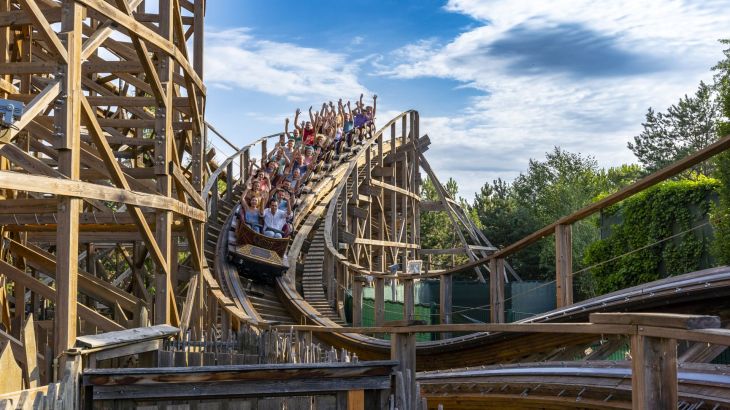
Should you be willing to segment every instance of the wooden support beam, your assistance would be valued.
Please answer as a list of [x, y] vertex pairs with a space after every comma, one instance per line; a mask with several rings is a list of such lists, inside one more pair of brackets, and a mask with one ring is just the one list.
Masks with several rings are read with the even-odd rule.
[[677, 407], [678, 397], [677, 352], [677, 341], [672, 339], [648, 337], [634, 334], [631, 338], [632, 372], [632, 405], [633, 409], [652, 410], [663, 410]]
[[[440, 278], [439, 297], [439, 304], [440, 302], [439, 311], [440, 324], [448, 324], [452, 323], [452, 297], [453, 299], [452, 291], [452, 275], [442, 275]], [[440, 336], [444, 339], [448, 338], [452, 335], [445, 333]]]
[[[374, 301], [374, 317], [376, 326], [383, 326], [385, 321], [384, 288], [384, 282], [385, 282], [383, 278], [375, 278]], [[385, 258], [384, 254], [382, 257]]]
[[504, 259], [492, 259], [490, 262], [490, 274], [489, 278], [490, 296], [489, 300], [490, 304], [490, 319], [492, 323], [505, 323], [504, 290]]
[[75, 180], [64, 180], [34, 175], [30, 175], [7, 171], [0, 171], [0, 188], [11, 189], [28, 192], [35, 192], [62, 195], [78, 198], [88, 198], [121, 203], [130, 205], [157, 209], [168, 210], [201, 222], [207, 219], [204, 211], [182, 203], [174, 199], [111, 187]]
[[352, 326], [362, 326], [362, 301], [363, 285], [362, 281], [354, 280], [352, 286]]
[[[78, 3], [67, 3], [62, 9], [61, 30], [64, 34], [67, 56], [62, 78], [61, 93], [66, 97], [62, 99], [61, 114], [56, 116], [57, 125], [61, 132], [61, 144], [57, 147], [58, 155], [59, 171], [70, 179], [66, 181], [56, 180], [55, 182], [79, 184], [80, 172], [80, 114], [82, 92], [81, 87], [81, 61], [80, 57], [82, 41], [81, 25], [83, 18], [83, 9]], [[79, 196], [60, 196], [58, 206], [59, 229], [56, 238], [57, 249], [56, 288], [53, 296], [57, 296], [54, 326], [54, 351], [59, 354], [71, 348], [77, 335], [78, 253], [78, 220], [82, 202]], [[32, 176], [22, 177], [23, 185], [27, 185]], [[33, 176], [46, 180], [51, 178]]]
[[555, 228], [555, 250], [556, 272], [556, 296], [557, 300], [556, 305], [558, 309], [573, 304], [573, 286], [572, 263], [572, 225], [557, 225]]

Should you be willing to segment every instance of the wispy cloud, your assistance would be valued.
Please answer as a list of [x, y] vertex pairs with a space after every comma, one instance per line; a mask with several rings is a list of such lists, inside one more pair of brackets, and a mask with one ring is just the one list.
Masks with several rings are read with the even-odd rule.
[[345, 55], [314, 48], [302, 47], [292, 44], [258, 39], [246, 27], [222, 31], [214, 31], [206, 33], [206, 75], [207, 83], [215, 87], [256, 91], [293, 100], [318, 101], [324, 99], [334, 99], [344, 96], [358, 95], [368, 89], [358, 81], [359, 64], [349, 61]]
[[[435, 148], [428, 155], [442, 174], [455, 176], [469, 196], [486, 180], [502, 176], [510, 179], [526, 168], [528, 158], [540, 158], [555, 145], [593, 155], [605, 166], [634, 160], [625, 145], [628, 139], [639, 132], [645, 111], [650, 106], [662, 110], [682, 95], [693, 92], [700, 80], [711, 78], [710, 67], [722, 57], [717, 39], [728, 35], [727, 28], [730, 24], [727, 1], [651, 0], [642, 1], [614, 0], [599, 4], [586, 0], [521, 0], [451, 0], [444, 9], [465, 14], [482, 23], [441, 44], [429, 38], [403, 46], [381, 61], [396, 61], [387, 66], [377, 65], [380, 75], [403, 79], [430, 77], [457, 80], [482, 92], [460, 116], [423, 118], [423, 130], [430, 133]], [[453, 158], [471, 154], [481, 167], [465, 167]]]

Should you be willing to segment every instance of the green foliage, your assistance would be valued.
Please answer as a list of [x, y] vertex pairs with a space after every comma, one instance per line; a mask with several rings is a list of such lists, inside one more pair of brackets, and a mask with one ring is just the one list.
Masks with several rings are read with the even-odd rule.
[[[719, 198], [718, 205], [713, 209], [711, 219], [715, 232], [715, 240], [712, 250], [713, 255], [721, 264], [730, 264], [730, 153], [725, 152], [715, 157], [715, 177], [721, 182], [718, 190]], [[724, 50], [725, 59], [712, 68], [716, 71], [715, 82], [719, 92], [722, 109], [723, 119], [718, 122], [717, 126], [718, 134], [722, 136], [730, 135], [730, 97], [730, 47]], [[720, 40], [723, 45], [730, 45], [730, 40]]]
[[[650, 107], [647, 113], [642, 133], [634, 138], [634, 143], [629, 142], [628, 147], [645, 167], [647, 172], [653, 172], [705, 147], [717, 139], [716, 123], [720, 113], [720, 105], [718, 94], [713, 87], [701, 82], [694, 96], [690, 97], [686, 95], [676, 104], [669, 107], [666, 113], [656, 112]], [[711, 171], [712, 163], [706, 162], [695, 166], [693, 170], [707, 175]]]
[[[710, 196], [718, 190], [719, 182], [714, 179], [701, 176], [694, 180], [666, 181], [603, 211], [602, 219], [611, 223], [608, 236], [589, 245], [585, 251], [584, 266], [594, 266], [591, 271], [597, 293], [602, 294], [658, 279], [665, 276], [684, 273], [702, 268], [703, 257], [708, 254], [709, 240], [696, 231], [682, 233], [704, 222], [710, 209]], [[681, 235], [655, 245], [659, 241], [681, 233]]]
[[[600, 169], [595, 159], [568, 152], [556, 147], [552, 152], [547, 153], [544, 161], [530, 160], [529, 168], [510, 185], [499, 179], [484, 185], [476, 196], [472, 206], [485, 234], [496, 246], [501, 247], [511, 244], [548, 224], [585, 206], [602, 191], [633, 181], [634, 174], [638, 174], [638, 166], [626, 166], [605, 171]], [[555, 272], [554, 239], [550, 237], [521, 251], [508, 260], [523, 279], [553, 279]], [[597, 227], [588, 220], [573, 225], [574, 260], [580, 265], [580, 257], [586, 245], [599, 237]]]

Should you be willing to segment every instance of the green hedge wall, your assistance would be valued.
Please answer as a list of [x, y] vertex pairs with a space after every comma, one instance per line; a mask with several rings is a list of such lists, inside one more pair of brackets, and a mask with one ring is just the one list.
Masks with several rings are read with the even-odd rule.
[[[713, 263], [709, 250], [712, 240], [712, 229], [707, 222], [711, 204], [716, 201], [719, 182], [714, 179], [700, 176], [693, 180], [666, 181], [603, 211], [601, 221], [602, 239], [588, 246], [584, 255], [585, 266], [599, 265], [582, 274], [591, 275], [595, 293], [599, 295], [673, 275], [680, 274], [708, 267]], [[677, 234], [681, 235], [652, 246], [647, 246]], [[695, 227], [691, 232], [681, 233]]]

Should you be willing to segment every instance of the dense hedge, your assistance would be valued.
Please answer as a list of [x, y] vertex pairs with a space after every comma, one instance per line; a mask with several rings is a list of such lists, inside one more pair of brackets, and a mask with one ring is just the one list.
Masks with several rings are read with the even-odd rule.
[[707, 222], [709, 212], [720, 185], [717, 180], [701, 176], [694, 180], [667, 181], [604, 210], [601, 219], [602, 239], [589, 245], [584, 255], [584, 265], [588, 267], [617, 258], [590, 269], [585, 275], [592, 275], [595, 294], [602, 294], [662, 278], [703, 268], [711, 263], [709, 252], [711, 230], [708, 225], [647, 248], [618, 257]]

